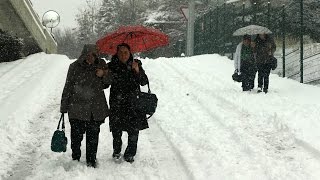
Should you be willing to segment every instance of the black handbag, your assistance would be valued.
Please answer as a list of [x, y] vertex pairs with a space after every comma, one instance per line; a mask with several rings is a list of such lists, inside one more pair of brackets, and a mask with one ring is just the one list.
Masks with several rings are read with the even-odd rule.
[[[51, 150], [54, 152], [66, 152], [67, 146], [67, 137], [65, 135], [65, 130], [64, 117], [64, 113], [62, 113], [59, 121], [57, 129], [54, 133], [52, 137], [51, 144]], [[60, 128], [60, 124], [62, 120], [61, 131]]]
[[242, 75], [237, 73], [239, 72], [236, 70], [232, 76], [232, 79], [237, 82], [242, 82]]
[[274, 70], [277, 68], [277, 59], [273, 56], [270, 57], [271, 63], [271, 69]]
[[134, 109], [138, 112], [148, 115], [150, 115], [146, 118], [148, 119], [155, 113], [157, 106], [158, 99], [156, 95], [152, 93], [151, 92], [150, 87], [148, 82], [148, 93], [144, 92], [139, 92], [138, 95], [134, 96], [133, 101]]

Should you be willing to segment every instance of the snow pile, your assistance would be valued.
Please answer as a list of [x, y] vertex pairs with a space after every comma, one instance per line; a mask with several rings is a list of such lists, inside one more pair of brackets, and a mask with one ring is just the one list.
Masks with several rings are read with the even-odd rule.
[[[150, 128], [140, 133], [138, 145], [138, 151], [133, 164], [125, 163], [115, 164], [111, 159], [112, 149], [112, 137], [108, 127], [108, 118], [101, 128], [97, 159], [99, 164], [97, 169], [87, 168], [85, 162], [85, 138], [82, 147], [83, 154], [79, 163], [71, 160], [70, 138], [67, 153], [53, 153], [50, 149], [50, 141], [60, 116], [59, 109], [61, 94], [70, 60], [66, 56], [56, 55], [46, 55], [41, 53], [16, 62], [0, 64], [0, 88], [1, 92], [0, 123], [3, 142], [0, 148], [0, 178], [29, 179], [129, 179], [265, 179], [318, 179], [320, 164], [320, 121], [319, 87], [301, 84], [295, 81], [271, 75], [269, 93], [243, 92], [240, 83], [232, 82], [233, 62], [226, 58], [218, 55], [205, 55], [190, 57], [147, 59], [142, 60], [144, 68], [149, 77], [152, 92], [157, 94], [159, 99], [157, 111], [149, 121]], [[66, 118], [66, 134], [70, 136], [70, 125]], [[125, 132], [123, 138], [123, 150], [127, 145]], [[109, 88], [105, 92], [108, 98]], [[146, 92], [148, 87], [141, 87]]]

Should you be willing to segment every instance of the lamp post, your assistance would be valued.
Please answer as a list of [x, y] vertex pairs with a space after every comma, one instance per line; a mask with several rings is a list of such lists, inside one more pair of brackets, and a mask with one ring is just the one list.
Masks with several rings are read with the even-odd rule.
[[226, 39], [225, 30], [225, 26], [226, 22], [225, 24], [226, 20], [226, 3], [224, 3], [223, 6], [223, 12], [224, 10], [223, 17], [223, 22], [225, 23], [222, 23], [223, 27], [222, 26], [223, 34], [222, 32], [223, 36], [223, 48], [222, 55], [224, 56], [225, 55], [226, 45]]
[[194, 41], [194, 26], [195, 6], [195, 1], [193, 0], [189, 0], [188, 9], [188, 20], [187, 37], [187, 56], [191, 56], [193, 55]]
[[219, 55], [220, 53], [220, 42], [219, 44], [220, 40], [219, 42], [220, 35], [220, 31], [219, 28], [220, 30], [219, 21], [220, 12], [219, 10], [219, 6], [217, 6], [216, 9], [216, 14], [217, 12], [216, 19], [216, 34], [215, 32], [216, 36], [216, 41], [215, 39], [216, 47], [217, 51], [216, 51]]
[[268, 1], [268, 13], [267, 13], [268, 15], [267, 19], [268, 17], [267, 21], [267, 25], [269, 29], [270, 27], [270, 9], [271, 3], [272, 2]]
[[254, 2], [253, 9], [254, 13], [253, 11], [253, 23], [256, 24], [256, 8], [257, 4], [258, 3]]
[[282, 14], [283, 18], [282, 23], [282, 32], [283, 46], [282, 44], [283, 57], [282, 55], [283, 59], [282, 59], [283, 61], [283, 77], [285, 77], [285, 33], [286, 27], [285, 23], [286, 25], [285, 18], [285, 5], [283, 4]]
[[303, 20], [303, 0], [300, 0], [300, 83], [303, 83], [303, 54], [304, 56], [303, 51], [304, 51], [303, 40], [304, 27]]
[[243, 2], [242, 5], [242, 19], [243, 27], [245, 24], [245, 13], [244, 15], [245, 9], [245, 2]]

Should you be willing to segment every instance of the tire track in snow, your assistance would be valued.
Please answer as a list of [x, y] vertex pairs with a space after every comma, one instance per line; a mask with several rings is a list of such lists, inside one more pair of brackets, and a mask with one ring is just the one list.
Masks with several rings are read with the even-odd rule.
[[[271, 144], [275, 142], [269, 141], [269, 143], [267, 138], [270, 138], [270, 133], [265, 136], [262, 135], [262, 140], [263, 140], [271, 146], [274, 147], [274, 154], [270, 154], [273, 159], [277, 159], [277, 153], [281, 153], [281, 151], [288, 149], [296, 149], [296, 147], [300, 147], [300, 151], [299, 149], [297, 149], [297, 153], [302, 154], [306, 153], [316, 158], [318, 162], [320, 162], [319, 160], [320, 156], [320, 152], [314, 148], [308, 143], [304, 141], [298, 139], [294, 137], [294, 135], [290, 132], [282, 132], [286, 134], [287, 134], [292, 138], [287, 139], [283, 139], [279, 141], [283, 143], [281, 145], [273, 144]], [[232, 109], [232, 112], [236, 111], [240, 116], [239, 117], [243, 114], [250, 114], [247, 110], [243, 109], [240, 108], [228, 100], [212, 92], [215, 90], [205, 87], [199, 83], [188, 78], [176, 68], [172, 65], [168, 64], [166, 65], [170, 68], [180, 76], [183, 80], [187, 82], [187, 84], [194, 84], [193, 88], [194, 88], [198, 91], [205, 93], [209, 93], [211, 95], [210, 99], [215, 99], [223, 103], [218, 103], [228, 109]], [[207, 112], [214, 116], [216, 114], [212, 114], [211, 110], [199, 101], [199, 97], [197, 97], [193, 95], [191, 95], [194, 99], [198, 101], [201, 106], [205, 109], [207, 109]], [[221, 124], [227, 128], [231, 128], [233, 132], [235, 131], [235, 127], [229, 127], [223, 124], [223, 122], [221, 118], [217, 117], [216, 120], [220, 121]], [[283, 142], [283, 140], [287, 140], [295, 142], [293, 146], [286, 146], [285, 142]], [[223, 80], [222, 82], [218, 77], [215, 77], [215, 80], [219, 81], [220, 84], [224, 84]], [[304, 169], [300, 169], [300, 174], [306, 175], [309, 176], [302, 170]], [[294, 165], [292, 165], [293, 170], [294, 172]], [[278, 136], [278, 134], [274, 134], [274, 136]], [[283, 145], [285, 146], [283, 150], [282, 146]], [[259, 138], [259, 134], [255, 134], [258, 136]], [[285, 136], [285, 134], [283, 138], [287, 138]], [[240, 138], [236, 136], [239, 140], [240, 140]], [[269, 169], [266, 166], [265, 169]], [[250, 118], [249, 120], [253, 119], [254, 118]], [[205, 100], [209, 100], [207, 99], [202, 99]], [[252, 131], [253, 133], [256, 131]], [[287, 157], [290, 158], [291, 160], [291, 157]], [[257, 154], [256, 157], [258, 157]]]
[[[157, 124], [158, 119], [154, 117], [153, 116], [150, 120], [155, 122], [153, 123], [148, 122], [150, 123], [152, 130], [152, 134], [149, 134], [149, 142], [155, 147], [159, 145], [157, 144], [163, 144], [162, 140], [160, 139], [164, 139], [166, 143], [170, 146], [170, 148], [175, 156], [173, 157], [177, 159], [178, 159], [179, 164], [181, 165], [184, 173], [186, 175], [185, 178], [180, 177], [182, 176], [182, 174], [179, 178], [185, 179], [186, 178], [190, 180], [196, 179], [194, 175], [190, 169], [189, 168], [181, 154], [181, 153], [176, 146], [169, 138], [168, 136], [162, 128]], [[156, 137], [162, 137], [164, 138], [157, 139], [153, 138]], [[154, 142], [157, 141], [157, 143]], [[154, 126], [151, 125], [156, 125]]]
[[[174, 69], [175, 73], [176, 71], [182, 78], [183, 76], [184, 80], [190, 83], [195, 84], [196, 89], [204, 93], [210, 93], [211, 97], [213, 97], [223, 103], [220, 104], [226, 107], [225, 108], [231, 109], [239, 114], [245, 114], [249, 115], [250, 113], [246, 110], [237, 106], [229, 100], [217, 95], [218, 94], [212, 93], [215, 91], [214, 90], [204, 86], [199, 83], [184, 76], [178, 69], [173, 66], [171, 66], [168, 64], [169, 67], [173, 69]], [[302, 148], [315, 158], [320, 162], [320, 150], [319, 150], [315, 148], [309, 143], [305, 141], [295, 137], [294, 134], [290, 133], [293, 137], [293, 139], [295, 142], [296, 146], [298, 146]], [[214, 76], [216, 81], [219, 81], [219, 84], [224, 84], [224, 80], [223, 82], [218, 76]]]
[[[224, 141], [226, 140], [230, 140], [234, 142], [232, 143], [228, 143], [224, 142], [223, 144], [227, 146], [231, 144], [235, 144], [239, 145], [240, 152], [244, 153], [246, 154], [246, 158], [245, 162], [249, 162], [251, 161], [253, 162], [248, 164], [256, 164], [260, 163], [251, 158], [252, 154], [255, 154], [253, 150], [248, 147], [245, 143], [243, 143], [239, 135], [231, 128], [222, 123], [222, 119], [215, 113], [214, 113], [208, 109], [206, 105], [201, 102], [198, 98], [192, 95], [188, 95], [191, 96], [194, 100], [204, 111], [206, 113], [213, 119], [215, 120], [214, 122], [218, 123], [219, 126], [226, 130], [222, 130], [222, 133], [230, 134], [231, 139], [229, 138], [225, 138]], [[161, 68], [165, 68], [169, 70], [171, 75], [171, 73], [171, 72], [175, 72], [173, 74], [177, 74], [179, 78], [186, 82], [181, 84], [190, 84], [190, 81], [187, 81], [184, 76], [175, 69], [171, 68], [168, 64], [164, 67]], [[205, 123], [201, 126], [210, 126], [211, 131], [219, 131], [219, 128], [217, 128], [211, 125]], [[195, 141], [190, 138], [186, 138], [185, 140], [190, 141], [190, 145], [200, 143]], [[216, 147], [205, 147], [210, 149], [211, 152], [217, 152]], [[268, 175], [266, 171], [263, 170], [266, 168], [262, 168], [259, 170], [262, 170], [266, 178]], [[239, 155], [237, 156], [239, 156], [241, 160], [243, 160], [243, 156]], [[221, 151], [217, 153], [226, 153]], [[196, 122], [198, 123], [202, 123], [201, 120], [200, 122]], [[190, 85], [189, 87], [195, 87]], [[233, 147], [228, 148], [231, 150], [232, 148]], [[212, 124], [212, 120], [210, 123]], [[210, 146], [210, 144], [206, 146]]]
[[42, 123], [47, 123], [45, 122], [49, 121], [44, 119], [52, 119], [53, 114], [56, 115], [55, 119], [58, 119], [59, 114], [55, 112], [58, 108], [59, 104], [53, 104], [55, 105], [50, 105], [45, 108], [40, 114], [35, 116], [38, 119], [32, 121], [25, 140], [17, 150], [24, 153], [21, 156], [12, 168], [11, 172], [8, 172], [9, 176], [2, 180], [19, 180], [24, 179], [33, 174], [33, 172], [40, 162], [38, 162], [38, 156], [41, 155], [41, 151], [40, 147], [48, 140], [48, 132], [50, 132], [55, 128], [49, 129], [43, 126]]
[[305, 141], [298, 138], [295, 138], [295, 141], [297, 145], [298, 145], [307, 151], [320, 162], [320, 151], [312, 146], [311, 144]]

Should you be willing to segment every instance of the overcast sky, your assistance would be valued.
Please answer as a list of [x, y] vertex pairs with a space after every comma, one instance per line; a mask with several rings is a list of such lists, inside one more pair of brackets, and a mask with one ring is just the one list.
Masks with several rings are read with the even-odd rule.
[[60, 20], [61, 18], [60, 24], [56, 27], [63, 28], [73, 28], [77, 26], [77, 24], [75, 20], [76, 15], [79, 11], [85, 4], [86, 0], [31, 0], [32, 3], [35, 10], [39, 15], [41, 19], [44, 13], [49, 10], [55, 10], [60, 16]]

